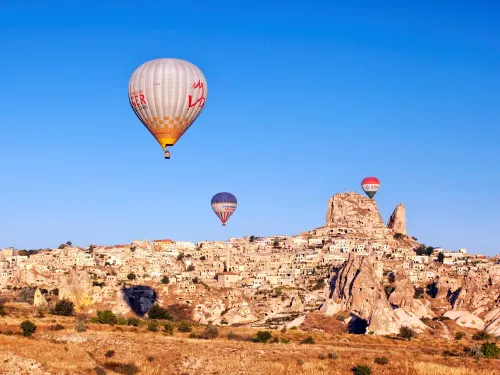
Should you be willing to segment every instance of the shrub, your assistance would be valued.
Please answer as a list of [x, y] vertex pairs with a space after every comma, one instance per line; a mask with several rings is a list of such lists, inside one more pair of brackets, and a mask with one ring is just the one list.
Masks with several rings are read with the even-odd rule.
[[473, 345], [473, 346], [465, 350], [469, 355], [474, 357], [479, 358], [483, 357], [483, 354], [479, 345]]
[[190, 272], [194, 271], [195, 270], [195, 266], [191, 264], [191, 265], [188, 266], [187, 271]]
[[85, 332], [87, 328], [84, 321], [81, 319], [76, 319], [74, 327], [77, 332]]
[[136, 317], [129, 317], [127, 320], [127, 325], [130, 326], [135, 326], [135, 327], [139, 326], [141, 320]]
[[375, 358], [374, 362], [381, 365], [385, 365], [389, 363], [389, 359], [388, 358], [384, 356], [385, 357], [379, 357]]
[[26, 320], [22, 322], [20, 326], [22, 331], [22, 335], [26, 337], [31, 337], [35, 332], [37, 328], [35, 324], [32, 322], [28, 320]]
[[148, 316], [150, 319], [167, 320], [172, 320], [173, 318], [171, 314], [169, 314], [167, 310], [157, 305], [153, 305], [148, 311]]
[[477, 341], [481, 341], [490, 339], [490, 335], [485, 331], [480, 331], [472, 336], [472, 339]]
[[219, 333], [217, 327], [210, 325], [208, 325], [203, 332], [200, 337], [204, 339], [212, 339], [217, 337]]
[[128, 323], [128, 319], [124, 317], [121, 315], [119, 316], [117, 316], [117, 325], [127, 325]]
[[370, 375], [371, 373], [371, 369], [369, 366], [365, 365], [357, 365], [351, 369], [354, 374], [357, 375]]
[[466, 335], [465, 332], [461, 331], [459, 331], [455, 333], [455, 338], [456, 340], [460, 340]]
[[400, 331], [399, 336], [409, 341], [412, 339], [417, 337], [417, 336], [416, 332], [412, 329], [406, 326], [402, 326], [400, 329]]
[[153, 332], [157, 332], [158, 330], [158, 323], [155, 321], [150, 321], [148, 324], [148, 328], [147, 326], [148, 331]]
[[56, 331], [60, 330], [64, 330], [64, 326], [60, 324], [55, 324], [57, 325], [53, 325], [48, 328], [51, 330]]
[[197, 338], [197, 336], [195, 332], [191, 332], [188, 337], [191, 338]]
[[424, 297], [425, 293], [425, 289], [423, 287], [419, 287], [417, 288], [416, 289], [414, 294], [414, 298], [416, 299]]
[[281, 338], [280, 341], [280, 343], [287, 344], [288, 344], [292, 341], [288, 338]]
[[319, 359], [322, 360], [326, 359], [327, 356], [323, 353], [319, 353], [318, 356]]
[[481, 351], [484, 356], [488, 358], [498, 358], [500, 354], [500, 348], [495, 344], [497, 343], [489, 342], [485, 342], [481, 347]]
[[255, 341], [257, 342], [266, 343], [270, 340], [272, 336], [270, 332], [266, 331], [259, 331], [257, 333]]
[[268, 342], [272, 344], [278, 343], [281, 341], [276, 337], [275, 337]]
[[136, 275], [134, 273], [130, 273], [127, 275], [127, 279], [132, 281], [136, 279]]
[[114, 362], [108, 362], [104, 364], [105, 369], [111, 370], [119, 374], [126, 375], [134, 375], [139, 372], [139, 371], [138, 367], [134, 364], [126, 364]]
[[5, 310], [5, 306], [2, 304], [0, 304], [0, 316], [5, 316], [6, 314]]
[[113, 350], [108, 350], [104, 355], [106, 356], [104, 357], [110, 358], [114, 356], [115, 355], [115, 351]]
[[345, 320], [347, 317], [343, 315], [340, 315], [336, 317], [336, 320], [341, 321], [345, 321]]
[[179, 323], [178, 330], [180, 332], [184, 332], [182, 333], [191, 332], [192, 330], [192, 328], [190, 324], [186, 321], [182, 321]]
[[62, 299], [56, 303], [55, 307], [52, 312], [54, 315], [65, 316], [69, 316], [73, 315], [74, 311], [74, 303], [66, 299]]
[[163, 276], [161, 280], [161, 283], [164, 284], [169, 284], [169, 277], [167, 276]]
[[168, 306], [167, 310], [168, 314], [170, 314], [174, 321], [191, 320], [192, 318], [192, 311], [193, 307], [189, 305], [185, 304], [173, 304]]
[[335, 352], [332, 352], [328, 353], [328, 358], [331, 359], [338, 359], [339, 357], [337, 353]]
[[313, 337], [311, 336], [309, 336], [305, 338], [299, 343], [302, 344], [315, 344], [315, 341]]
[[98, 311], [97, 314], [97, 322], [101, 324], [106, 324], [113, 325], [117, 323], [117, 318], [115, 314], [111, 311], [109, 310], [106, 310], [102, 311]]
[[172, 335], [173, 335], [174, 331], [174, 327], [172, 323], [166, 323], [164, 326], [164, 330], [167, 334]]

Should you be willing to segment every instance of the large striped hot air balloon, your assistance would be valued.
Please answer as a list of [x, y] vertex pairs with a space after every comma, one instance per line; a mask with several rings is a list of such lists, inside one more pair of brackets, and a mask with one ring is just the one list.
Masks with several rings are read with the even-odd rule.
[[167, 149], [168, 146], [173, 146], [199, 116], [205, 104], [208, 92], [206, 79], [200, 70], [194, 65], [184, 60], [172, 58], [161, 58], [146, 62], [137, 68], [130, 78], [128, 90], [130, 103], [135, 113], [143, 124], [155, 138], [164, 150], [166, 159], [170, 159], [170, 153]]
[[227, 192], [216, 193], [212, 198], [211, 203], [213, 209], [215, 213], [220, 219], [224, 227], [228, 219], [234, 212], [237, 206], [237, 201], [236, 197], [232, 194]]
[[362, 180], [361, 184], [362, 188], [367, 195], [371, 198], [376, 194], [380, 187], [380, 181], [375, 177], [367, 177]]

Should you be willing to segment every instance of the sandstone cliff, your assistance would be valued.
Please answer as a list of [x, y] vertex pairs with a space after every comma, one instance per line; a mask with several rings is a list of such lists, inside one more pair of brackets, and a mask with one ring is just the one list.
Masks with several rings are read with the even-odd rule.
[[406, 227], [406, 210], [404, 206], [400, 203], [393, 212], [388, 222], [387, 227], [397, 233], [400, 233], [405, 235], [407, 234]]
[[367, 330], [376, 334], [390, 334], [399, 332], [400, 322], [388, 301], [384, 290], [378, 280], [369, 258], [362, 256], [356, 256], [351, 254], [347, 262], [337, 274], [332, 281], [332, 294], [330, 299], [320, 309], [328, 315], [333, 315], [341, 311], [347, 311], [353, 316], [366, 322], [367, 326]]
[[390, 295], [388, 300], [393, 305], [413, 313], [420, 318], [425, 317], [430, 319], [433, 315], [432, 311], [420, 300], [414, 298], [415, 290], [409, 278], [403, 272], [399, 272], [395, 278], [395, 290]]
[[59, 295], [59, 299], [68, 299], [74, 303], [75, 311], [80, 311], [84, 307], [90, 306], [92, 302], [92, 283], [87, 272], [83, 271], [77, 271], [73, 269], [68, 274], [60, 280]]
[[34, 301], [33, 303], [34, 307], [38, 308], [43, 309], [43, 310], [48, 308], [48, 303], [47, 301], [43, 295], [40, 290], [40, 288], [37, 288], [34, 295]]
[[381, 217], [375, 200], [364, 197], [354, 192], [348, 192], [350, 193], [336, 194], [329, 200], [326, 217], [326, 221], [327, 225], [342, 226], [357, 228], [364, 228], [368, 227], [381, 228], [385, 227]]

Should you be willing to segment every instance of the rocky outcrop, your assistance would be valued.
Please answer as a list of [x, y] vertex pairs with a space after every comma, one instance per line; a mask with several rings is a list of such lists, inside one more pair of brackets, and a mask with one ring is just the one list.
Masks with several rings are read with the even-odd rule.
[[292, 297], [292, 300], [290, 306], [290, 311], [293, 312], [303, 312], [305, 308], [299, 296], [297, 295], [296, 295]]
[[336, 194], [329, 200], [326, 217], [326, 221], [327, 225], [351, 227], [354, 228], [367, 228], [371, 227], [378, 228], [385, 228], [384, 224], [381, 217], [375, 200], [364, 197], [359, 194], [352, 192], [348, 193]]
[[397, 233], [400, 233], [405, 235], [407, 234], [406, 227], [406, 210], [404, 206], [400, 203], [393, 212], [388, 222], [387, 227]]
[[455, 320], [456, 324], [462, 327], [468, 328], [472, 328], [476, 329], [481, 330], [483, 329], [485, 324], [483, 320], [467, 311], [447, 311], [443, 316], [450, 319]]
[[487, 313], [484, 318], [487, 324], [484, 330], [494, 337], [496, 337], [500, 336], [500, 308], [496, 308]]
[[92, 301], [92, 282], [87, 272], [83, 271], [77, 271], [72, 269], [69, 274], [63, 277], [60, 282], [59, 293], [59, 299], [68, 299], [74, 303], [75, 311], [79, 311], [83, 308], [91, 305]]
[[453, 309], [458, 310], [462, 308], [477, 308], [487, 303], [488, 301], [483, 294], [481, 290], [481, 287], [478, 282], [478, 276], [475, 271], [470, 271], [465, 279], [464, 284], [459, 290], [453, 302]]
[[37, 288], [34, 295], [34, 299], [33, 303], [34, 307], [45, 310], [46, 309], [48, 308], [48, 303], [44, 296], [43, 295], [40, 290], [40, 288]]
[[367, 331], [377, 334], [390, 334], [399, 332], [400, 322], [388, 301], [384, 290], [378, 280], [369, 258], [364, 256], [356, 256], [351, 254], [347, 262], [339, 271], [332, 282], [333, 286], [331, 298], [327, 300], [320, 310], [330, 315], [334, 314], [340, 311], [347, 311], [358, 320], [360, 319], [366, 322], [367, 327]]
[[444, 277], [436, 277], [434, 283], [433, 292], [435, 299], [448, 299], [452, 294], [457, 292], [461, 286], [461, 281], [454, 278]]
[[414, 298], [415, 290], [410, 280], [404, 272], [399, 272], [395, 278], [395, 290], [390, 295], [388, 300], [391, 304], [414, 314], [420, 318], [424, 317], [431, 318], [433, 315], [432, 311], [420, 300]]

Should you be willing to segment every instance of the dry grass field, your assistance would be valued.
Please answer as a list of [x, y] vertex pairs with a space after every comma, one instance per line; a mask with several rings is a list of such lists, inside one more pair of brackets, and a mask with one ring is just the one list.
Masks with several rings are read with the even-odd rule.
[[[345, 333], [312, 332], [299, 330], [271, 331], [272, 337], [290, 343], [256, 343], [243, 340], [247, 336], [255, 337], [257, 329], [225, 327], [218, 329], [218, 337], [211, 339], [190, 338], [191, 333], [182, 333], [175, 329], [173, 336], [165, 332], [160, 325], [158, 332], [148, 332], [146, 324], [137, 327], [88, 324], [85, 332], [76, 332], [74, 328], [75, 317], [59, 317], [48, 315], [40, 319], [25, 311], [10, 308], [9, 315], [0, 318], [0, 375], [43, 374], [148, 374], [209, 375], [236, 374], [240, 375], [351, 374], [354, 366], [364, 364], [370, 366], [372, 374], [403, 375], [487, 375], [500, 374], [500, 359], [473, 358], [465, 354], [464, 349], [474, 344], [469, 333], [459, 341], [452, 339], [446, 340], [437, 335], [423, 334], [411, 341], [368, 335], [352, 335]], [[31, 338], [21, 336], [20, 324], [27, 317], [37, 325], [37, 330]], [[300, 344], [308, 335], [314, 339], [315, 344]], [[388, 364], [375, 363], [377, 357], [387, 357]], [[193, 327], [193, 332], [199, 336], [205, 327]], [[56, 324], [62, 325], [58, 330], [53, 330]], [[450, 323], [450, 332], [455, 328]]]

